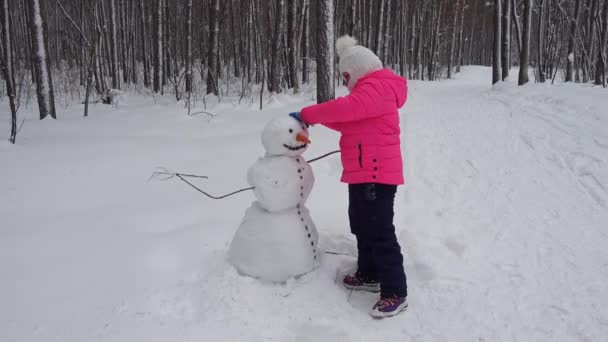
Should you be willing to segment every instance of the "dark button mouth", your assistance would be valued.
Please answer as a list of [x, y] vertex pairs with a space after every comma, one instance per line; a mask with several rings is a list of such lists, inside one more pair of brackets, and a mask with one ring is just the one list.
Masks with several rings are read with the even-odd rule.
[[298, 146], [295, 147], [287, 145], [288, 144], [283, 144], [284, 147], [292, 151], [297, 151], [306, 148], [307, 144], [305, 144]]

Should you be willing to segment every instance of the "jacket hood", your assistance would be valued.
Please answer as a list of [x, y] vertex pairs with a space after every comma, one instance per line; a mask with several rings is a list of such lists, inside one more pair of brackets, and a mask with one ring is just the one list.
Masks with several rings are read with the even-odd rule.
[[389, 69], [383, 69], [368, 74], [359, 79], [358, 83], [360, 84], [366, 81], [373, 81], [371, 82], [379, 81], [383, 84], [388, 86], [394, 95], [396, 102], [398, 108], [401, 108], [405, 103], [407, 99], [407, 81], [404, 77], [399, 76]]

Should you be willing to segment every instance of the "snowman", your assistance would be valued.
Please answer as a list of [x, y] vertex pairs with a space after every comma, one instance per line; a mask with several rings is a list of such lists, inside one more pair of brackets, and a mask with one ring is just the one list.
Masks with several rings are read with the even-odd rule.
[[309, 272], [319, 265], [318, 234], [305, 203], [312, 189], [314, 178], [311, 167], [301, 156], [310, 142], [306, 126], [295, 119], [288, 116], [273, 119], [265, 127], [262, 134], [262, 142], [266, 152], [264, 157], [258, 159], [250, 168], [247, 175], [248, 182], [253, 187], [256, 199], [247, 210], [229, 248], [228, 260], [240, 273], [266, 281], [282, 282]]

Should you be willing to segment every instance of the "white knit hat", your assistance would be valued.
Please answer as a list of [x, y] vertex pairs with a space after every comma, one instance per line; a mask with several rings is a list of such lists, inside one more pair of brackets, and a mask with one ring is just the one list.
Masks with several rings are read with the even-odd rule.
[[336, 48], [339, 59], [339, 68], [341, 73], [347, 72], [351, 76], [347, 86], [349, 90], [353, 89], [359, 79], [369, 73], [383, 69], [382, 61], [369, 49], [363, 46], [357, 44], [356, 38], [346, 35], [339, 38], [336, 42]]

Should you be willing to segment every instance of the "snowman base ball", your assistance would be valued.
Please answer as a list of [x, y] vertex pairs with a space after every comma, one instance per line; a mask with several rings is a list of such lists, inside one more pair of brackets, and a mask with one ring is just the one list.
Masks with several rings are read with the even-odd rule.
[[320, 252], [318, 248], [318, 233], [306, 207], [302, 205], [298, 207], [277, 212], [270, 212], [263, 208], [258, 202], [254, 202], [246, 212], [245, 216], [231, 243], [228, 255], [229, 262], [241, 273], [259, 279], [272, 282], [285, 282], [290, 278], [295, 277], [308, 273], [318, 266], [320, 261]]

